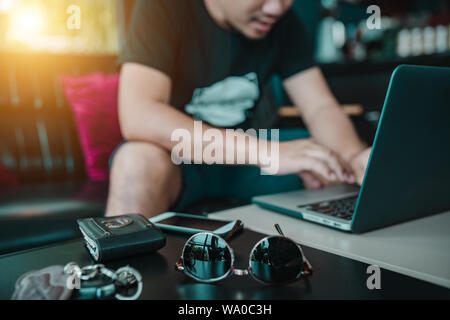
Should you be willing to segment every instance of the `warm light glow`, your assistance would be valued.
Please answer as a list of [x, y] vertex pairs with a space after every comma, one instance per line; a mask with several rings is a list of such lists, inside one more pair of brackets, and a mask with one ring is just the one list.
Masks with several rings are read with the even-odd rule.
[[[117, 54], [119, 50], [119, 41], [118, 26], [116, 22], [116, 0], [0, 0], [0, 22], [0, 50], [13, 51], [62, 52]], [[67, 9], [75, 5], [80, 11], [80, 21], [74, 20], [74, 13]]]
[[11, 29], [10, 29], [13, 34], [31, 36], [39, 33], [43, 30], [44, 22], [43, 14], [40, 10], [32, 9], [26, 9], [18, 11], [12, 15], [11, 24]]
[[0, 0], [0, 13], [6, 13], [10, 12], [13, 8], [15, 4], [17, 4], [18, 1], [16, 0], [15, 2], [12, 0]]

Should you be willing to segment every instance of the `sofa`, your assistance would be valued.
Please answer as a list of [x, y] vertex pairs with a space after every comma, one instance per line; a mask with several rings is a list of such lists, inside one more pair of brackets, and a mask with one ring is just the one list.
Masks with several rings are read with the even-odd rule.
[[92, 181], [86, 176], [84, 156], [81, 149], [72, 111], [65, 96], [61, 81], [61, 75], [76, 76], [100, 71], [110, 75], [118, 72], [114, 56], [92, 56], [72, 55], [0, 53], [0, 138], [0, 254], [7, 253], [78, 237], [75, 218], [103, 215], [108, 188], [108, 181]]

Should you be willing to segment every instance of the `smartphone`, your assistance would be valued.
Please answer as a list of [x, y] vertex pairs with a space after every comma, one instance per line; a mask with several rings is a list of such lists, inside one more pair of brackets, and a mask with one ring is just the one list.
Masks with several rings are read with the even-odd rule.
[[159, 228], [164, 231], [188, 235], [193, 235], [202, 232], [210, 232], [222, 237], [225, 237], [235, 230], [239, 230], [243, 228], [243, 224], [240, 220], [230, 221], [224, 221], [213, 219], [203, 216], [194, 215], [171, 212], [167, 212], [149, 219], [153, 223]]

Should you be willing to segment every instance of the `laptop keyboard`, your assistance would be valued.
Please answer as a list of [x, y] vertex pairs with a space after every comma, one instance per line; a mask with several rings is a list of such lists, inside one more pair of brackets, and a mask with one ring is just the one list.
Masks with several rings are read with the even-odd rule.
[[305, 206], [305, 204], [297, 207], [305, 209], [312, 211], [314, 211], [332, 216], [348, 220], [351, 220], [355, 209], [356, 202], [358, 197], [354, 195], [353, 197], [341, 199], [337, 200], [325, 201], [318, 203]]

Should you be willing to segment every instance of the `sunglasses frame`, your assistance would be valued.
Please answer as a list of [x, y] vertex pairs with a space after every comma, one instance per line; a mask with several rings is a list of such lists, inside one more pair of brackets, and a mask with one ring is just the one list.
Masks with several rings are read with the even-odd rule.
[[[291, 283], [307, 277], [312, 276], [313, 272], [312, 266], [304, 254], [300, 245], [290, 238], [285, 236], [277, 223], [275, 227], [280, 235], [267, 236], [257, 242], [253, 247], [249, 255], [249, 265], [247, 269], [238, 269], [234, 267], [235, 258], [234, 251], [229, 245], [227, 240], [217, 235], [210, 232], [204, 232], [193, 235], [187, 240], [183, 248], [180, 260], [176, 263], [175, 268], [178, 271], [182, 271], [191, 278], [199, 282], [206, 283], [216, 283], [234, 275], [239, 276], [245, 276], [250, 275], [252, 278], [260, 283], [267, 285], [283, 285]], [[262, 242], [272, 238], [281, 238], [289, 240], [297, 246], [303, 261], [303, 269], [296, 278], [283, 282], [266, 282], [256, 277], [251, 266], [251, 255]], [[195, 237], [202, 234], [205, 235], [209, 235], [223, 240], [230, 253], [231, 259], [231, 266], [227, 272], [221, 277], [210, 279], [202, 279], [187, 271], [184, 265], [184, 255], [187, 244]]]

